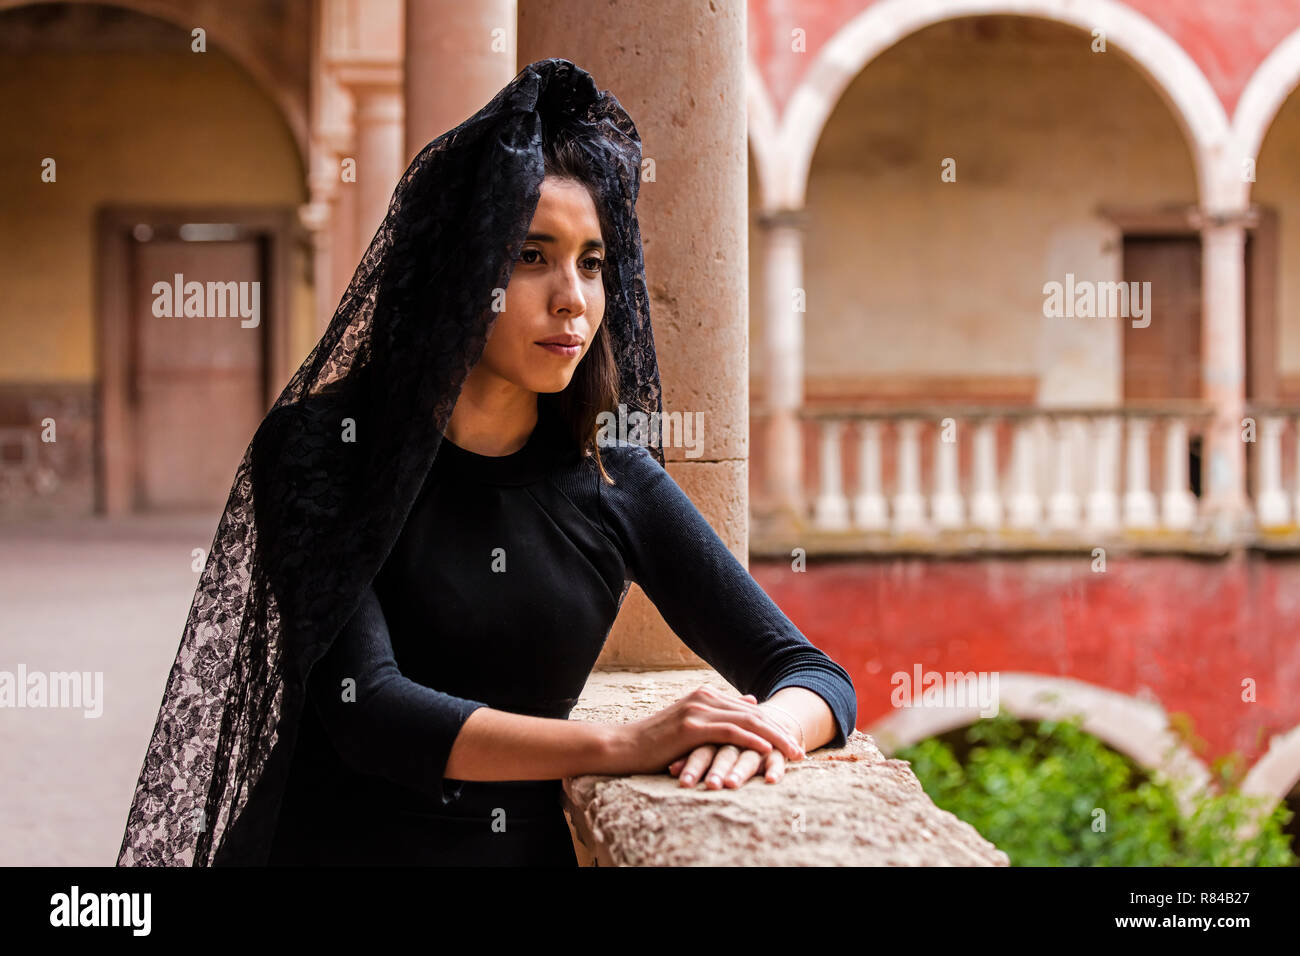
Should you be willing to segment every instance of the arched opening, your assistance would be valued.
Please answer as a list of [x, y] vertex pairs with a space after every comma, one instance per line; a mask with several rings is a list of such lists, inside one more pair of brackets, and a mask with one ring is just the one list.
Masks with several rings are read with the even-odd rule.
[[[1300, 400], [1300, 174], [1293, 159], [1300, 144], [1300, 92], [1293, 90], [1280, 106], [1267, 129], [1254, 164], [1251, 198], [1261, 217], [1261, 226], [1251, 232], [1247, 250], [1247, 265], [1256, 264], [1257, 279], [1248, 292], [1264, 309], [1270, 320], [1271, 334], [1256, 341], [1248, 336], [1248, 395], [1260, 401], [1290, 403]], [[1294, 435], [1288, 435], [1282, 449], [1283, 479], [1288, 488], [1293, 479]]]
[[[1195, 166], [1175, 120], [1145, 78], [1124, 59], [1091, 53], [1088, 35], [1067, 26], [1031, 18], [982, 17], [943, 22], [907, 37], [869, 64], [843, 93], [817, 145], [809, 178], [804, 262], [811, 306], [806, 347], [806, 383], [810, 398], [856, 393], [912, 400], [954, 398], [1028, 402], [1063, 399], [1104, 404], [1124, 397], [1123, 329], [1105, 318], [1059, 331], [1060, 342], [1041, 333], [1045, 281], [1123, 267], [1116, 234], [1107, 236], [1099, 208], [1196, 203]], [[1176, 274], [1188, 288], [1199, 287], [1200, 273], [1186, 267]], [[845, 341], [864, 342], [865, 348], [845, 349]]]
[[[0, 152], [13, 206], [5, 218], [3, 272], [10, 305], [0, 320], [0, 377], [6, 438], [25, 441], [23, 454], [6, 456], [7, 505], [28, 517], [134, 511], [219, 511], [240, 456], [307, 332], [295, 318], [311, 295], [306, 254], [296, 239], [296, 207], [306, 200], [304, 166], [292, 126], [276, 97], [210, 38], [206, 52], [194, 52], [189, 30], [126, 7], [83, 3], [39, 3], [0, 10], [3, 91], [10, 134]], [[181, 276], [181, 316], [160, 314], [158, 288]], [[47, 418], [56, 423], [57, 442], [26, 442]], [[204, 294], [191, 300], [186, 283], [198, 283]]]
[[[803, 367], [806, 404], [909, 407], [952, 402], [969, 406], [1116, 407], [1129, 400], [1198, 399], [1201, 273], [1199, 234], [1189, 221], [1176, 230], [1148, 230], [1133, 215], [1197, 206], [1197, 161], [1182, 119], [1135, 61], [1114, 51], [1094, 53], [1092, 37], [1080, 28], [1036, 17], [983, 16], [944, 20], [904, 36], [869, 62], [838, 94], [818, 138], [807, 177], [802, 262], [807, 299]], [[1077, 318], [1044, 317], [1044, 284], [1076, 278], [1101, 283], [1149, 281], [1165, 321], [1156, 335], [1114, 314]], [[819, 432], [808, 422], [803, 438], [805, 487], [820, 486]], [[1005, 421], [997, 433], [997, 461], [1009, 461], [1014, 431]], [[932, 436], [920, 438], [922, 486], [930, 487]], [[848, 488], [858, 482], [853, 440], [844, 451], [843, 481]], [[750, 301], [765, 302], [763, 262], [754, 261]], [[1158, 432], [1150, 443], [1153, 484], [1164, 480]], [[896, 471], [896, 443], [886, 437], [882, 467], [887, 482]], [[1199, 489], [1198, 457], [1192, 440], [1191, 485]], [[1039, 482], [1051, 482], [1048, 457], [1041, 456]], [[972, 466], [968, 443], [957, 471], [968, 475]]]
[[1175, 788], [1141, 765], [1082, 729], [1081, 718], [1030, 720], [1004, 714], [952, 729], [904, 748], [895, 756], [908, 761], [934, 802], [970, 824], [1009, 855], [1013, 865], [1054, 866], [1097, 866], [1238, 865], [1273, 865], [1284, 860], [1297, 861], [1288, 848], [1291, 837], [1280, 829], [1274, 816], [1266, 833], [1248, 829], [1236, 834], [1218, 824], [1245, 807], [1249, 799], [1240, 793], [1197, 793], [1197, 812], [1188, 815]]

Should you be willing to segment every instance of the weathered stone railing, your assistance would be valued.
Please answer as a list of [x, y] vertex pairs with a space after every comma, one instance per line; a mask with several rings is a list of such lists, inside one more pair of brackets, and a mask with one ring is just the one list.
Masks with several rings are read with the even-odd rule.
[[[858, 530], [902, 534], [944, 530], [1108, 532], [1122, 528], [1188, 531], [1196, 526], [1198, 511], [1189, 465], [1191, 444], [1209, 418], [1209, 410], [1195, 403], [1171, 403], [1158, 406], [1096, 409], [990, 408], [937, 408], [871, 412], [825, 409], [804, 412], [818, 426], [820, 477], [812, 507], [812, 524], [823, 531]], [[851, 498], [845, 491], [842, 444], [846, 426], [857, 430], [857, 486]], [[894, 440], [894, 482], [888, 490], [883, 481], [883, 443]], [[922, 478], [922, 430], [928, 426], [932, 442], [928, 484]], [[999, 427], [1010, 429], [1010, 455], [1004, 469], [999, 453]], [[962, 456], [969, 449], [968, 481], [962, 482]], [[1157, 468], [1162, 479], [1159, 492], [1152, 486], [1151, 474]], [[1162, 448], [1153, 455], [1151, 444], [1154, 431]]]
[[[1266, 535], [1275, 537], [1300, 534], [1300, 405], [1252, 405], [1247, 410], [1247, 420], [1255, 428], [1252, 470], [1253, 504], [1257, 527]], [[1288, 457], [1293, 467], [1286, 468]], [[1289, 445], [1290, 455], [1283, 454]]]
[[[1112, 542], [1157, 549], [1222, 551], [1255, 544], [1300, 547], [1300, 407], [1248, 408], [1241, 424], [1251, 479], [1241, 514], [1212, 514], [1202, 506], [1202, 445], [1214, 412], [1203, 402], [1173, 401], [1098, 408], [947, 406], [873, 409], [821, 405], [800, 410], [806, 453], [799, 507], [792, 512], [764, 499], [765, 485], [754, 488], [751, 554], [788, 555], [791, 545], [827, 552], [872, 550], [963, 551], [1008, 551], [1089, 547]], [[765, 416], [761, 409], [753, 417], [761, 435]]]
[[[771, 785], [759, 777], [736, 789], [682, 788], [671, 775], [583, 776], [564, 781], [565, 805], [580, 861], [587, 865], [1009, 865], [1008, 858], [967, 824], [931, 803], [906, 761], [886, 759], [869, 736], [855, 730], [845, 748], [815, 750], [804, 760], [789, 764], [784, 778]], [[705, 670], [593, 672], [571, 719], [626, 721], [648, 716], [705, 683], [736, 693], [715, 671]]]

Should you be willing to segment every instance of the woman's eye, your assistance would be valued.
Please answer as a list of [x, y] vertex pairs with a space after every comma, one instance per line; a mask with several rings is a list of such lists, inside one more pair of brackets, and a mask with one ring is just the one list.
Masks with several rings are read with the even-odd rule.
[[603, 260], [598, 257], [589, 257], [583, 262], [587, 263], [587, 267], [589, 271], [599, 271], [603, 266]]
[[528, 264], [534, 264], [535, 260], [526, 258], [530, 255], [540, 255], [540, 251], [535, 249], [524, 249], [520, 255], [520, 260]]

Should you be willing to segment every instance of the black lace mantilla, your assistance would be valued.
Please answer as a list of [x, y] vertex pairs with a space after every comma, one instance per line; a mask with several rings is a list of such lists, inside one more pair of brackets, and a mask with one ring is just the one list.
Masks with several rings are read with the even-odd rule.
[[[597, 90], [591, 75], [565, 59], [546, 59], [527, 66], [479, 112], [431, 142], [415, 157], [395, 188], [388, 210], [324, 334], [269, 410], [241, 460], [194, 596], [130, 808], [117, 865], [199, 866], [265, 863], [305, 699], [306, 676], [353, 612], [393, 546], [431, 464], [466, 376], [481, 356], [494, 317], [493, 290], [506, 288], [537, 205], [543, 176], [543, 139], [562, 129], [575, 136], [601, 171], [608, 224], [605, 315], [620, 372], [620, 399], [630, 410], [663, 411], [636, 208], [642, 144], [632, 121], [612, 93]], [[656, 439], [650, 448], [662, 464], [663, 452]]]

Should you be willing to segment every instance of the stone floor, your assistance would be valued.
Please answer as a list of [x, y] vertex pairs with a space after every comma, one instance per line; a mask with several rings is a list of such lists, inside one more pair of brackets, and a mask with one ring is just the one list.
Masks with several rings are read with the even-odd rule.
[[102, 672], [102, 715], [89, 718], [83, 709], [0, 707], [0, 865], [112, 865], [116, 859], [135, 783], [199, 576], [193, 568], [193, 548], [208, 550], [218, 518], [217, 514], [122, 519], [87, 519], [0, 524], [0, 670]]

